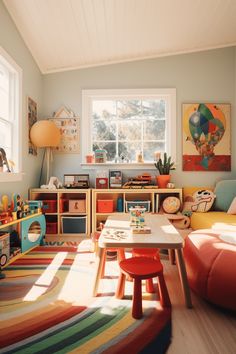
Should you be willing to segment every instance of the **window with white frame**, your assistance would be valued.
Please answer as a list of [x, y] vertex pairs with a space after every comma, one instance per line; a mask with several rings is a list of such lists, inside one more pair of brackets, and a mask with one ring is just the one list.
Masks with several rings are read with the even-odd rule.
[[1, 154], [0, 157], [0, 172], [7, 172], [6, 156], [11, 172], [21, 172], [20, 135], [21, 103], [21, 93], [22, 71], [7, 53], [0, 47], [0, 150]]
[[82, 93], [83, 114], [82, 112], [82, 134], [83, 156], [93, 152], [97, 149], [105, 149], [107, 153], [107, 162], [119, 162], [122, 155], [130, 162], [136, 162], [136, 156], [141, 153], [145, 162], [153, 162], [154, 158], [155, 152], [166, 152], [175, 158], [176, 126], [176, 89], [144, 89], [122, 90], [118, 90], [84, 90]]

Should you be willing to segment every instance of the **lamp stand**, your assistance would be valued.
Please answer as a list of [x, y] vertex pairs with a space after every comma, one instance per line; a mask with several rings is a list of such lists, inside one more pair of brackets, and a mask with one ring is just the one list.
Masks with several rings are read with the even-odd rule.
[[46, 175], [45, 184], [47, 185], [49, 183], [50, 175], [50, 169], [51, 163], [53, 159], [53, 152], [51, 147], [46, 147], [44, 150], [43, 156], [40, 173], [39, 183], [39, 187], [41, 187], [41, 183], [44, 167], [45, 161], [46, 159]]
[[46, 184], [50, 183], [49, 182], [50, 174], [50, 168], [53, 158], [52, 148], [51, 147], [47, 147], [45, 151], [46, 163]]

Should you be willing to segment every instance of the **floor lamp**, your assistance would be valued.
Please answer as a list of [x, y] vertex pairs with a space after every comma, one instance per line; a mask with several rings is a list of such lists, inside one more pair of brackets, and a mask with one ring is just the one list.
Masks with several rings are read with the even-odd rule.
[[[44, 162], [44, 159], [46, 159], [46, 183], [47, 185], [49, 181], [50, 167], [50, 163], [52, 160], [52, 149], [53, 147], [57, 147], [59, 145], [61, 136], [59, 128], [56, 126], [54, 122], [46, 120], [40, 120], [42, 121], [37, 121], [32, 127], [30, 131], [30, 139], [32, 143], [35, 147], [41, 148], [45, 148], [44, 156], [43, 158], [41, 172], [42, 173], [43, 166]], [[40, 179], [41, 181], [41, 177], [40, 175]]]

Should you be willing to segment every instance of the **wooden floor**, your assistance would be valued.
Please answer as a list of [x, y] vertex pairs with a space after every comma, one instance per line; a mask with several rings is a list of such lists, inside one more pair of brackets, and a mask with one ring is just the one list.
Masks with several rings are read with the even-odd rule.
[[169, 261], [163, 260], [164, 265], [165, 277], [172, 304], [172, 317], [173, 335], [172, 342], [166, 354], [236, 354], [236, 315], [230, 314], [211, 305], [198, 297], [192, 292], [193, 309], [187, 309], [184, 305], [184, 301], [180, 286], [177, 269], [176, 265], [171, 265]]

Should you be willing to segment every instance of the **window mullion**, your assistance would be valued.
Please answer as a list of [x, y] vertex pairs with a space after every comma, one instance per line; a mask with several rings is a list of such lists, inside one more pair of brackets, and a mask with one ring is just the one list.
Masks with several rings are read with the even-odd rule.
[[117, 100], [115, 101], [116, 103], [116, 152], [115, 159], [118, 155], [119, 157], [119, 143], [118, 138], [119, 140], [118, 135], [118, 116], [117, 111], [118, 113], [117, 106]]

